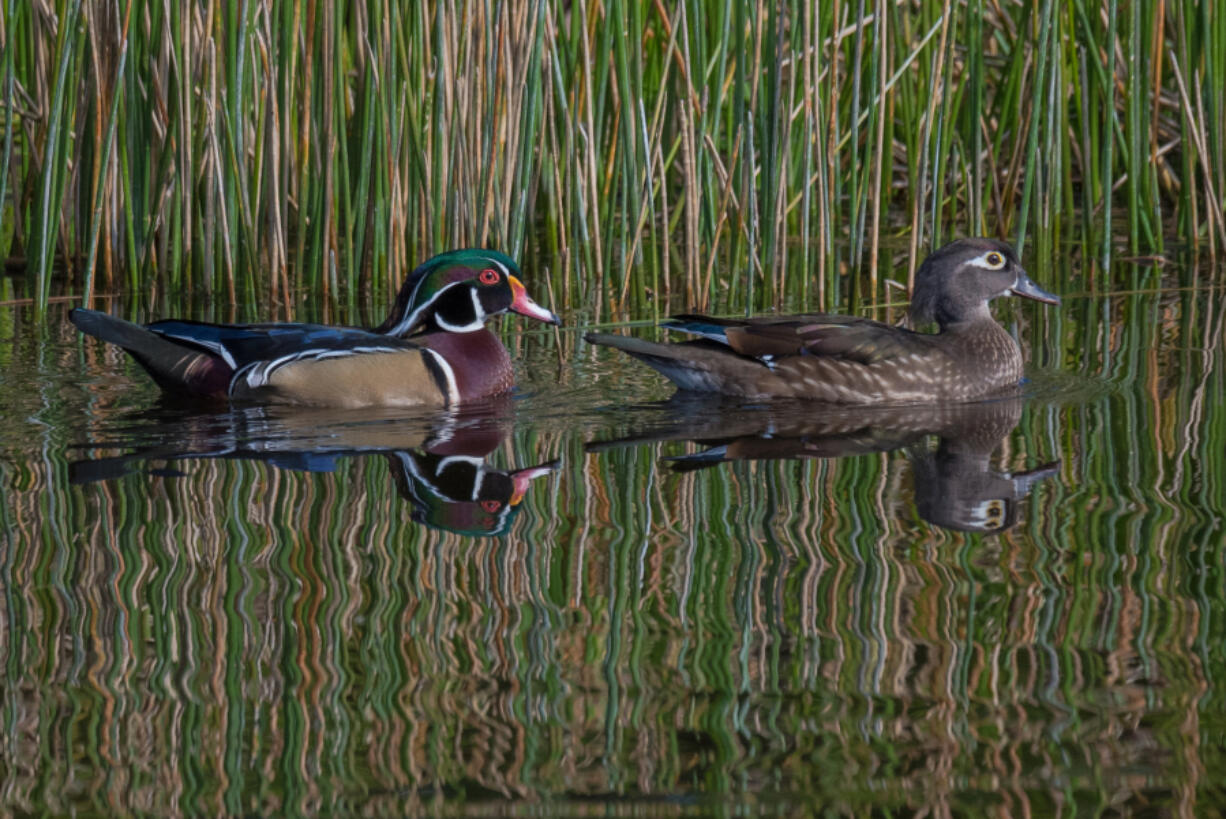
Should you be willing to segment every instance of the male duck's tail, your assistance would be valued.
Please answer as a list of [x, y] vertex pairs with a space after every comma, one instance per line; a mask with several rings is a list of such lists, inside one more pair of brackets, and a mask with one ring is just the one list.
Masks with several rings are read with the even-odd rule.
[[198, 348], [186, 345], [141, 326], [99, 311], [77, 308], [69, 312], [69, 320], [82, 332], [123, 348], [144, 368], [163, 390], [174, 395], [196, 397], [225, 397], [233, 370], [223, 359]]

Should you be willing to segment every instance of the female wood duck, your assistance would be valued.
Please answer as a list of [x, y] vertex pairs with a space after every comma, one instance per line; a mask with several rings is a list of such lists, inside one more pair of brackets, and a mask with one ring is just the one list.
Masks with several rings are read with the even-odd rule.
[[1056, 305], [1059, 298], [1039, 288], [1025, 273], [1010, 245], [982, 237], [954, 241], [931, 254], [920, 267], [908, 316], [912, 328], [936, 322], [940, 331], [931, 335], [858, 317], [819, 314], [768, 318], [721, 319], [689, 314], [673, 318], [665, 327], [700, 336], [701, 340], [678, 344], [655, 343], [624, 336], [592, 333], [585, 336], [590, 342], [615, 347], [655, 368], [682, 389], [757, 398], [788, 397], [842, 404], [905, 403], [976, 400], [1016, 387], [1022, 376], [1022, 356], [1016, 341], [992, 318], [987, 303], [997, 296], [1013, 294]]
[[429, 259], [408, 276], [386, 321], [373, 329], [290, 323], [228, 325], [169, 319], [142, 326], [96, 311], [74, 308], [69, 319], [83, 332], [124, 348], [168, 394], [181, 397], [211, 398], [353, 408], [375, 406], [453, 406], [505, 392], [513, 386], [513, 368], [506, 348], [485, 326], [487, 318], [509, 311], [552, 324], [561, 323], [557, 316], [532, 301], [518, 277], [519, 270], [510, 258], [495, 251], [471, 249], [447, 252]]

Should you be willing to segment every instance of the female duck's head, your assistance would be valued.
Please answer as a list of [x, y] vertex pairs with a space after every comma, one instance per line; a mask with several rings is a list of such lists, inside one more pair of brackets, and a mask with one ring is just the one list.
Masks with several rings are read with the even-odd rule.
[[970, 321], [985, 319], [992, 320], [986, 306], [991, 299], [1008, 294], [1016, 295], [1051, 304], [1059, 304], [1059, 298], [1041, 289], [1028, 277], [1011, 246], [1004, 242], [985, 238], [969, 238], [954, 241], [932, 253], [923, 263], [917, 272], [914, 292], [909, 312], [911, 326], [919, 327], [935, 321], [942, 329]]

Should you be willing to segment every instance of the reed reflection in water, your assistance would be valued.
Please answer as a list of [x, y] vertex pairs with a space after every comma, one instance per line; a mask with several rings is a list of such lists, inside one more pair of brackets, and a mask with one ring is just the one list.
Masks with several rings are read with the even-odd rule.
[[[154, 398], [122, 360], [96, 362], [53, 320], [13, 336], [2, 435], [3, 708], [0, 798], [10, 812], [395, 813], [540, 810], [532, 803], [578, 800], [571, 809], [679, 813], [741, 808], [791, 814], [811, 807], [1009, 814], [1094, 810], [1203, 812], [1226, 796], [1222, 519], [1226, 519], [1221, 292], [1201, 289], [1149, 292], [1139, 286], [1127, 295], [1077, 299], [1026, 328], [1031, 359], [1064, 374], [1036, 373], [1029, 401], [994, 404], [985, 417], [901, 427], [864, 416], [852, 436], [813, 424], [786, 432], [781, 414], [737, 407], [698, 415], [655, 402], [654, 384], [563, 335], [562, 346], [521, 349], [523, 394], [496, 418], [391, 417], [350, 420], [255, 412], [132, 414]], [[403, 494], [397, 476], [458, 502], [477, 477], [525, 476], [519, 502], [493, 537], [458, 534]], [[927, 497], [958, 498], [952, 509], [986, 509], [980, 489], [1006, 502], [995, 534], [949, 526]], [[434, 483], [444, 459], [458, 454], [473, 482]], [[576, 361], [563, 394], [557, 387], [557, 360]]]

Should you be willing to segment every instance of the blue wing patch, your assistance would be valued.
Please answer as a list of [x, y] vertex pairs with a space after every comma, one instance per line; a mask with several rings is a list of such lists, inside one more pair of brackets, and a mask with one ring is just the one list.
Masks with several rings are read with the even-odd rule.
[[727, 326], [711, 321], [704, 321], [697, 319], [688, 319], [676, 318], [662, 323], [661, 326], [668, 330], [687, 333], [724, 344], [728, 343], [726, 334]]

